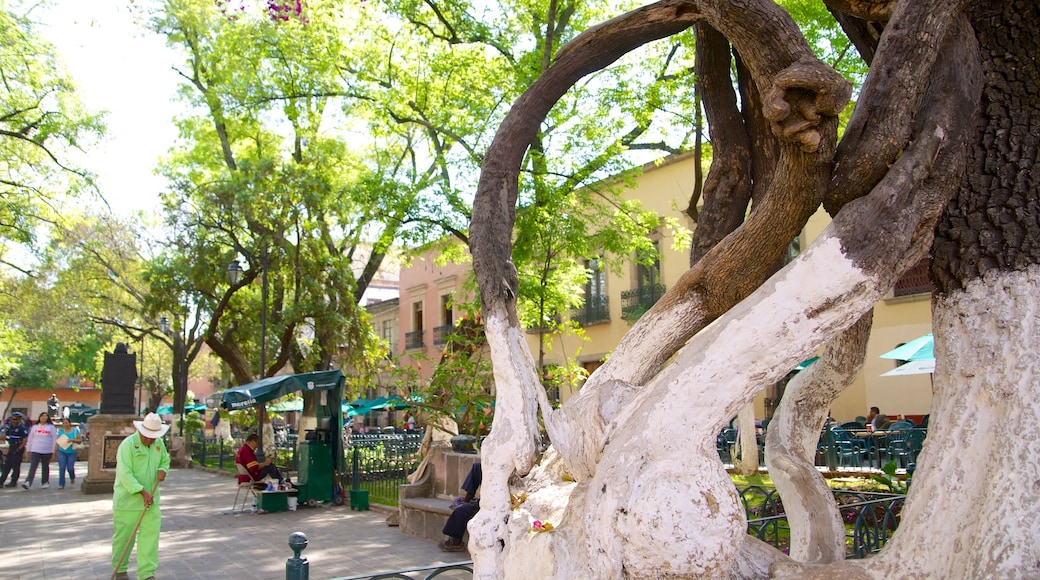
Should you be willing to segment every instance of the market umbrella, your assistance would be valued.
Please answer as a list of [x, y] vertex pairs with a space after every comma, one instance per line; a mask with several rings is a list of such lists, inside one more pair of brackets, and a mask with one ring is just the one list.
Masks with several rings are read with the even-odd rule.
[[804, 370], [814, 363], [819, 360], [819, 356], [814, 356], [802, 362], [792, 370], [795, 371], [800, 371]]
[[928, 360], [910, 361], [891, 370], [880, 376], [902, 376], [920, 374], [929, 374], [934, 373], [935, 367], [935, 359]]
[[86, 422], [87, 418], [96, 414], [100, 410], [78, 402], [66, 407], [70, 421], [75, 422]]
[[377, 399], [378, 403], [374, 402], [370, 406], [374, 410], [380, 410], [387, 409], [391, 410], [404, 409], [410, 407], [410, 403], [409, 403], [397, 395], [392, 395], [389, 397], [381, 397]]
[[929, 333], [904, 344], [879, 356], [882, 358], [909, 361], [913, 361], [934, 360], [934, 343], [933, 334]]
[[[155, 412], [160, 415], [166, 415], [173, 414], [174, 410], [172, 405], [161, 405]], [[205, 404], [191, 404], [189, 405], [185, 405], [185, 412], [196, 411], [203, 411], [207, 408]]]
[[935, 366], [933, 334], [929, 333], [904, 344], [881, 355], [880, 358], [908, 361], [892, 370], [882, 374], [881, 376], [902, 376], [918, 374], [929, 374], [934, 373]]
[[292, 399], [294, 400], [283, 401], [267, 406], [267, 410], [274, 412], [303, 411], [303, 401], [300, 399]]

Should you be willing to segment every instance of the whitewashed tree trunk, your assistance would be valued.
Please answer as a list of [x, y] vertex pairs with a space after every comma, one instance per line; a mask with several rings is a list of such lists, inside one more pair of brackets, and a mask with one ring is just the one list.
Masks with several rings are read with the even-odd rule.
[[757, 441], [754, 409], [753, 402], [741, 408], [737, 415], [738, 442], [737, 449], [731, 450], [734, 458], [734, 467], [737, 473], [744, 475], [751, 475], [758, 472], [759, 464], [759, 457]]
[[[469, 525], [477, 578], [761, 578], [771, 566], [775, 573], [806, 572], [781, 553], [746, 537], [744, 511], [712, 445], [716, 432], [760, 391], [862, 316], [930, 246], [933, 225], [963, 171], [964, 141], [978, 97], [970, 44], [951, 44], [939, 50], [953, 19], [960, 7], [935, 0], [900, 4], [896, 12], [922, 10], [924, 22], [907, 17], [890, 53], [911, 45], [916, 58], [883, 79], [908, 79], [909, 106], [891, 108], [912, 126], [898, 128], [911, 140], [895, 139], [886, 157], [871, 160], [881, 172], [875, 181], [852, 180], [870, 194], [845, 204], [830, 226], [805, 253], [740, 302], [746, 271], [766, 272], [778, 257], [771, 253], [777, 230], [763, 225], [781, 218], [784, 228], [800, 228], [817, 195], [825, 188], [836, 113], [843, 102], [841, 86], [800, 49], [764, 57], [751, 46], [764, 35], [762, 25], [789, 32], [781, 13], [766, 1], [667, 3], [673, 15], [660, 20], [654, 9], [608, 23], [562, 49], [556, 65], [517, 102], [488, 152], [474, 208], [471, 243], [499, 394], [492, 431], [484, 446], [485, 482], [481, 513]], [[515, 313], [516, 272], [508, 261], [519, 163], [530, 134], [563, 85], [612, 59], [619, 44], [611, 31], [640, 29], [642, 37], [660, 33], [662, 23], [704, 16], [736, 45], [766, 96], [766, 115], [784, 141], [776, 170], [777, 178], [750, 219], [703, 258], [640, 322], [574, 400], [557, 413], [549, 409]], [[538, 409], [559, 452], [536, 465], [537, 415]], [[528, 493], [528, 501], [511, 511], [509, 490]], [[552, 532], [531, 533], [531, 522], [537, 519], [557, 526]], [[928, 96], [920, 85], [920, 76], [938, 78]], [[855, 156], [835, 171], [856, 173]], [[888, 95], [883, 83], [862, 98]], [[869, 574], [862, 565], [841, 564], [849, 570]], [[869, 124], [860, 133], [878, 135]], [[511, 475], [523, 477], [509, 488]]]
[[769, 473], [783, 501], [784, 509], [791, 528], [790, 555], [794, 560], [810, 563], [826, 563], [843, 560], [845, 556], [845, 528], [831, 491], [820, 472], [815, 468], [815, 454], [821, 430], [828, 416], [831, 402], [847, 387], [862, 368], [871, 325], [872, 309], [827, 346], [816, 363], [800, 373], [789, 382], [766, 434], [766, 461]]

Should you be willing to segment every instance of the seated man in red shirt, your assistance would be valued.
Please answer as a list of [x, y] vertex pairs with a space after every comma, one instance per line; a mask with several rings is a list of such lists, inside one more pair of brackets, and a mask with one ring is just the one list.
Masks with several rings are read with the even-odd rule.
[[[243, 445], [236, 454], [235, 463], [243, 465], [246, 469], [254, 481], [260, 481], [264, 476], [277, 479], [280, 484], [286, 482], [277, 467], [272, 464], [272, 460], [268, 458], [261, 462], [259, 462], [256, 456], [255, 451], [259, 444], [259, 439], [258, 435], [254, 433], [249, 435]], [[243, 474], [238, 474], [238, 483], [244, 483], [248, 481], [248, 477]]]

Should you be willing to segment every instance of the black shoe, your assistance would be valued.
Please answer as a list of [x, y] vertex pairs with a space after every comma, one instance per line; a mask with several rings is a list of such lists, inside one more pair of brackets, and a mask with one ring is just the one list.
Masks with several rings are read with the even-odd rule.
[[456, 542], [455, 540], [450, 539], [438, 543], [438, 547], [445, 552], [461, 552], [466, 551], [466, 544], [460, 540]]
[[14, 482], [12, 482], [5, 485], [3, 486], [6, 488], [13, 488], [17, 486], [18, 485]]

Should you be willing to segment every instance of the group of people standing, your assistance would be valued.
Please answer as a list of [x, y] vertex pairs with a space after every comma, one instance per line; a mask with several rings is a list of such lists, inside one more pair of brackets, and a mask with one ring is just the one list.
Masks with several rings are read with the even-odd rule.
[[68, 418], [62, 419], [60, 428], [54, 424], [49, 414], [45, 412], [40, 414], [36, 423], [29, 426], [21, 412], [13, 412], [9, 422], [0, 433], [0, 437], [8, 442], [8, 452], [4, 459], [2, 471], [0, 475], [0, 486], [11, 488], [16, 486], [21, 472], [21, 466], [26, 449], [30, 455], [30, 465], [28, 474], [21, 486], [26, 490], [31, 489], [38, 469], [42, 464], [41, 487], [47, 489], [50, 485], [50, 465], [52, 455], [56, 454], [59, 468], [59, 489], [65, 489], [67, 473], [71, 486], [76, 485], [75, 465], [77, 454], [74, 444], [82, 443], [82, 435], [79, 428], [73, 426]]

